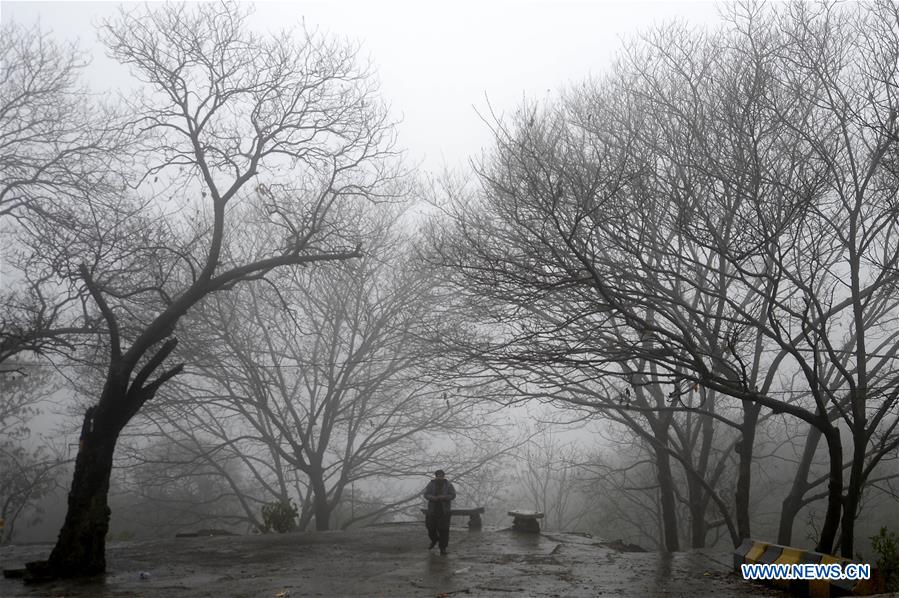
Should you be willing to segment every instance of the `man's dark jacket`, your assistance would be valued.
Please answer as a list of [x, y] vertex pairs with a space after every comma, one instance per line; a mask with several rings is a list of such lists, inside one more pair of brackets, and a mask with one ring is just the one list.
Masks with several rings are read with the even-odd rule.
[[[438, 527], [449, 527], [451, 516], [451, 501], [455, 499], [456, 493], [453, 486], [449, 480], [439, 480], [435, 479], [430, 481], [422, 494], [427, 501], [427, 520], [429, 524]], [[437, 496], [444, 496], [445, 498], [441, 500], [432, 500], [430, 499]]]

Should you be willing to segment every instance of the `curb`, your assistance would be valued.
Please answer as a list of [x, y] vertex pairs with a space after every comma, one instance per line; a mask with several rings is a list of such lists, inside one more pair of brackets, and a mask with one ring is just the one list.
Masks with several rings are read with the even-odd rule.
[[[735, 572], [742, 578], [741, 564], [839, 564], [843, 566], [849, 563], [861, 563], [857, 561], [807, 550], [749, 539], [745, 539], [741, 545], [734, 550], [733, 563]], [[778, 589], [785, 590], [798, 595], [819, 598], [828, 598], [832, 596], [866, 596], [878, 593], [878, 583], [876, 571], [872, 565], [872, 578], [865, 580], [756, 580]]]

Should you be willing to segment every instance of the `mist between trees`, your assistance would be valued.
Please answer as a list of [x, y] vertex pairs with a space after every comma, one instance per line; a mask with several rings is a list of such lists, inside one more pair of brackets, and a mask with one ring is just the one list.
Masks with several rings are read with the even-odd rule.
[[[296, 506], [295, 529], [322, 530], [416, 516], [425, 473], [444, 466], [469, 506], [525, 506], [546, 511], [549, 529], [579, 529], [664, 550], [733, 545], [755, 536], [852, 556], [897, 507], [899, 380], [897, 365], [899, 8], [888, 1], [860, 4], [730, 5], [719, 30], [701, 31], [667, 24], [626, 44], [608, 75], [571, 86], [555, 101], [525, 102], [507, 117], [484, 115], [496, 145], [467, 171], [431, 179], [409, 167], [395, 138], [395, 126], [358, 47], [306, 28], [271, 37], [250, 30], [244, 5], [169, 5], [126, 10], [99, 28], [108, 53], [130, 69], [142, 91], [114, 99], [97, 97], [78, 82], [88, 56], [16, 23], [3, 24], [0, 213], [4, 237], [0, 501], [6, 523], [3, 540], [14, 539], [56, 483], [68, 489], [67, 514], [44, 574], [67, 577], [104, 571], [111, 511], [115, 534], [168, 533], [201, 527], [263, 532], [265, 505]], [[28, 429], [48, 396], [69, 423], [54, 441]]]

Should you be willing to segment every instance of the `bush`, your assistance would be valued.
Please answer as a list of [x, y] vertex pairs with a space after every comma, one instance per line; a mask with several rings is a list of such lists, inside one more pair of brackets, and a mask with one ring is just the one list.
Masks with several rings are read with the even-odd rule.
[[878, 569], [884, 581], [884, 589], [888, 591], [899, 591], [899, 536], [894, 532], [888, 531], [885, 527], [881, 527], [879, 534], [870, 538], [873, 550], [878, 554], [877, 565]]
[[296, 530], [296, 519], [298, 515], [298, 510], [292, 499], [287, 500], [280, 500], [267, 504], [262, 507], [262, 516], [264, 525], [263, 532], [268, 533], [272, 531], [279, 533], [284, 533]]

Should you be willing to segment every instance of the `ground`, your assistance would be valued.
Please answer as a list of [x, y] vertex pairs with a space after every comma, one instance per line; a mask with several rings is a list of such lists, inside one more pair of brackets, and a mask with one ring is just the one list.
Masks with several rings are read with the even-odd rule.
[[[743, 581], [731, 572], [730, 555], [724, 552], [685, 552], [667, 556], [656, 553], [621, 552], [602, 544], [599, 539], [573, 534], [523, 534], [505, 530], [470, 532], [463, 528], [453, 528], [447, 557], [427, 548], [429, 542], [423, 524], [398, 524], [341, 532], [323, 532], [257, 536], [216, 536], [108, 543], [108, 573], [104, 579], [25, 585], [20, 580], [0, 579], [0, 596], [133, 597], [210, 597], [297, 598], [301, 596], [350, 597], [416, 597], [465, 596], [494, 597], [681, 596], [685, 597], [780, 596], [784, 594]], [[26, 561], [47, 558], [51, 545], [0, 546], [0, 567], [7, 569], [22, 567]]]

